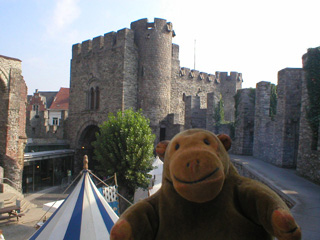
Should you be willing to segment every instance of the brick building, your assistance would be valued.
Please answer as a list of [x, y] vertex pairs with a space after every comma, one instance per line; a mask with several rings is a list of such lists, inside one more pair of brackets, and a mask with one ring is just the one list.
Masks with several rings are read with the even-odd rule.
[[26, 152], [33, 151], [38, 151], [60, 149], [68, 147], [64, 132], [65, 121], [68, 117], [69, 105], [69, 88], [61, 88], [58, 92], [54, 91], [50, 92], [36, 90], [32, 96], [28, 96], [27, 112], [26, 117], [26, 129], [28, 140]]

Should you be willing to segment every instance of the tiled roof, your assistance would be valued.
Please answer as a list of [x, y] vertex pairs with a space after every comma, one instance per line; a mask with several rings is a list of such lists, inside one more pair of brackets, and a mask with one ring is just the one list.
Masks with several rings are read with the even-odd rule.
[[49, 109], [52, 110], [68, 110], [69, 108], [69, 88], [60, 88], [59, 92], [58, 92], [53, 101]]
[[37, 92], [42, 96], [45, 97], [45, 101], [46, 105], [45, 107], [48, 109], [51, 105], [58, 92], [56, 91], [51, 92], [49, 91], [41, 91]]

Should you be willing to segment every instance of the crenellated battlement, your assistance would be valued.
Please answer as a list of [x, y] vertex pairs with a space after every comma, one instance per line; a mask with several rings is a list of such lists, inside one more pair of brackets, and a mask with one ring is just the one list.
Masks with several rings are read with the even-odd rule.
[[84, 41], [81, 43], [74, 44], [72, 47], [72, 58], [75, 58], [79, 56], [79, 55], [84, 56], [92, 52], [98, 52], [102, 50], [100, 49], [109, 49], [121, 46], [123, 45], [125, 41], [132, 42], [133, 42], [134, 38], [134, 34], [133, 30], [126, 28], [125, 28], [115, 32], [111, 32], [107, 33], [103, 36], [98, 36], [92, 39], [93, 40], [88, 40]]
[[179, 45], [175, 44], [172, 44], [172, 59], [177, 60], [179, 60]]
[[243, 79], [242, 78], [242, 73], [234, 72], [230, 72], [230, 74], [227, 72], [222, 72], [216, 71], [215, 75], [216, 77], [217, 82], [222, 83], [222, 82], [227, 80], [236, 81], [241, 81], [241, 83]]
[[146, 18], [132, 22], [131, 25], [131, 29], [136, 30], [156, 30], [161, 31], [165, 30], [168, 32], [172, 32], [174, 35], [173, 27], [171, 22], [167, 22], [167, 20], [158, 18], [154, 18], [154, 22], [148, 22], [148, 19]]
[[182, 67], [180, 70], [179, 74], [180, 78], [185, 79], [192, 79], [201, 81], [205, 81], [209, 83], [218, 84], [222, 83], [222, 84], [226, 81], [241, 81], [242, 83], [242, 73], [234, 72], [230, 72], [230, 74], [227, 72], [220, 72], [218, 71], [214, 73], [216, 74], [205, 73], [207, 72], [201, 72], [197, 70]]

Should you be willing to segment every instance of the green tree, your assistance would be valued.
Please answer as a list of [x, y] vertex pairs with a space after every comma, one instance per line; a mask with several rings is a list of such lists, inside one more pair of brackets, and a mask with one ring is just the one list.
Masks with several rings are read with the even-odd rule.
[[[119, 193], [128, 199], [132, 201], [135, 189], [138, 187], [147, 188], [148, 186], [150, 176], [147, 173], [152, 169], [154, 142], [155, 136], [152, 132], [149, 126], [149, 120], [142, 115], [142, 111], [135, 112], [131, 109], [123, 111], [118, 111], [116, 115], [109, 113], [108, 120], [99, 126], [100, 130], [96, 135], [97, 140], [91, 144], [94, 146], [94, 158], [100, 163], [100, 174], [107, 176], [111, 176], [116, 172], [119, 188]], [[123, 212], [127, 206], [120, 198], [120, 212]]]

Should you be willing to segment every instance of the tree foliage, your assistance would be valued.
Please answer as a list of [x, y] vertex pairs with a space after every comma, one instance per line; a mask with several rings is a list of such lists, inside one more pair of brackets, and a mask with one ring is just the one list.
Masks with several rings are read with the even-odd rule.
[[137, 187], [147, 188], [149, 181], [147, 173], [152, 169], [154, 142], [155, 136], [151, 131], [149, 124], [149, 120], [142, 115], [142, 111], [135, 112], [131, 109], [123, 111], [118, 111], [116, 115], [110, 113], [107, 121], [100, 125], [100, 131], [96, 135], [96, 141], [92, 143], [95, 149], [94, 150], [95, 158], [100, 164], [100, 173], [106, 176], [111, 176], [115, 173], [117, 173], [119, 191], [123, 188], [127, 189], [128, 196], [133, 195], [134, 191]]

